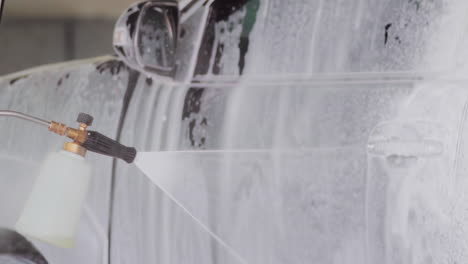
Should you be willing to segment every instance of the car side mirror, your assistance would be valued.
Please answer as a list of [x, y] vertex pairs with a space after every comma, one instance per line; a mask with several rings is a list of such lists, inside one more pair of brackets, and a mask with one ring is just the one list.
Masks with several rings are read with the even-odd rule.
[[147, 2], [142, 8], [137, 22], [135, 36], [135, 53], [138, 64], [146, 71], [164, 75], [172, 75], [176, 68], [175, 58], [177, 47], [179, 28], [179, 9], [176, 1], [166, 1], [161, 1]]
[[127, 65], [133, 69], [155, 75], [171, 77], [175, 76], [177, 66], [176, 62], [179, 28], [181, 23], [186, 20], [200, 8], [210, 5], [214, 0], [188, 0], [184, 1], [174, 0], [147, 0], [147, 1], [136, 3], [131, 6], [121, 15], [116, 24], [114, 31], [113, 44], [114, 50], [120, 59]]

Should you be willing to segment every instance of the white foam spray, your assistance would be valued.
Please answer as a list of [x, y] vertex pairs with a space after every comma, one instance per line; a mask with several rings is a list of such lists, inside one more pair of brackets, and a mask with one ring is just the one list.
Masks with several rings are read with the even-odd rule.
[[[353, 170], [358, 169], [350, 158], [356, 155], [354, 146], [336, 148], [294, 149], [251, 149], [208, 151], [187, 151], [143, 152], [138, 154], [135, 164], [141, 171], [231, 255], [241, 263], [269, 263], [269, 259], [274, 259], [279, 253], [277, 249], [278, 243], [294, 243], [295, 234], [302, 234], [304, 250], [311, 244], [318, 243], [317, 237], [329, 237], [328, 231], [319, 227], [329, 222], [328, 214], [329, 202], [334, 193], [341, 192], [335, 183], [342, 177], [349, 179], [362, 173]], [[331, 160], [345, 160], [344, 165], [324, 166], [325, 162]], [[310, 226], [311, 215], [316, 215], [316, 221], [322, 224]], [[317, 181], [321, 181], [323, 186], [317, 186]]]

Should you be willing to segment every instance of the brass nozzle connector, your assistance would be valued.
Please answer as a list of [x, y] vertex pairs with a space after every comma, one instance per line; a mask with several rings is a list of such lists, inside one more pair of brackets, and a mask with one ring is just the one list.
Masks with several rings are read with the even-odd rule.
[[59, 135], [68, 137], [74, 141], [72, 142], [66, 142], [63, 149], [70, 152], [83, 156], [86, 154], [86, 149], [82, 145], [86, 142], [88, 138], [88, 134], [87, 127], [91, 125], [93, 121], [93, 117], [87, 114], [80, 113], [77, 119], [79, 125], [78, 129], [68, 127], [64, 124], [53, 121], [49, 122], [49, 131], [50, 131]]
[[83, 144], [87, 139], [87, 134], [86, 127], [88, 127], [84, 124], [80, 124], [80, 125], [79, 129], [70, 128], [63, 124], [53, 121], [52, 120], [49, 127], [49, 131], [50, 131], [57, 134], [62, 136], [66, 136], [71, 139], [75, 141], [76, 143]]
[[87, 139], [87, 125], [81, 122], [78, 129], [71, 128], [61, 123], [56, 122], [51, 120], [49, 130], [50, 131], [59, 135], [68, 137], [74, 141], [72, 142], [66, 142], [63, 149], [70, 152], [77, 154], [84, 157], [86, 153], [86, 149], [80, 145], [85, 143]]
[[86, 142], [87, 138], [87, 131], [84, 129], [80, 129], [68, 128], [67, 131], [66, 136], [71, 139], [76, 143], [82, 144]]
[[50, 131], [59, 135], [64, 136], [66, 135], [67, 131], [67, 126], [61, 123], [55, 122], [56, 121], [52, 121], [50, 122], [49, 131]]
[[80, 123], [80, 128], [78, 129], [71, 128], [67, 128], [66, 135], [69, 138], [73, 140], [73, 142], [66, 142], [64, 145], [64, 150], [77, 154], [84, 157], [86, 154], [86, 149], [81, 145], [86, 142], [87, 138], [87, 135], [86, 126], [83, 127], [83, 124]]
[[66, 151], [77, 154], [83, 157], [86, 155], [86, 149], [79, 144], [74, 142], [68, 142], [64, 143], [63, 149]]

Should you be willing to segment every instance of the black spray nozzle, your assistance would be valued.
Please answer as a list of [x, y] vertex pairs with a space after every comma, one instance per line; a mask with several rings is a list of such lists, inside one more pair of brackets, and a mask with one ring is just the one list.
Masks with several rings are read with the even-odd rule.
[[81, 145], [89, 151], [121, 159], [128, 163], [132, 163], [135, 159], [137, 152], [135, 148], [131, 147], [127, 147], [112, 139], [105, 136], [98, 132], [94, 131], [87, 131], [87, 140]]

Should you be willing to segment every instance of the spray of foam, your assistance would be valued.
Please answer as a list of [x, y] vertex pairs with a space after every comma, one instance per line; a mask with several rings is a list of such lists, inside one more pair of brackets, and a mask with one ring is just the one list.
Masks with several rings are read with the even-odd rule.
[[[293, 164], [299, 167], [303, 164], [310, 164], [316, 157], [325, 153], [339, 153], [343, 152], [343, 146], [339, 148], [304, 149], [252, 149], [208, 151], [176, 151], [154, 152], [139, 152], [135, 162], [136, 166], [157, 186], [204, 230], [242, 264], [254, 261], [239, 253], [230, 242], [231, 235], [223, 238], [223, 231], [230, 232], [230, 230], [224, 230], [223, 226], [216, 228], [210, 228], [209, 221], [209, 216], [205, 215], [206, 211], [203, 204], [207, 200], [212, 201], [222, 199], [209, 191], [209, 186], [204, 185], [214, 179], [235, 184], [243, 179], [262, 178], [263, 168], [271, 168], [278, 157], [284, 161], [284, 167]], [[268, 217], [275, 212], [275, 207], [263, 206], [270, 195], [281, 195], [274, 192], [275, 180], [269, 178], [268, 182], [259, 182], [255, 187], [248, 205], [257, 213], [253, 214], [258, 217]], [[262, 243], [272, 242], [270, 235], [273, 230], [266, 227], [260, 231]], [[230, 208], [231, 204], [223, 204], [223, 208]], [[290, 179], [297, 175], [290, 171]], [[256, 232], [247, 234], [252, 237]], [[308, 167], [303, 169], [308, 172]], [[228, 177], [220, 178], [227, 175]]]
[[[161, 172], [155, 173], [151, 170], [155, 168], [154, 164], [164, 164], [167, 159], [167, 155], [177, 153], [181, 153], [192, 154], [196, 156], [200, 154], [207, 154], [207, 151], [188, 151], [184, 152], [139, 152], [137, 157], [135, 161], [136, 166], [156, 185], [176, 204], [188, 215], [206, 232], [230, 253], [234, 257], [242, 264], [247, 264], [248, 262], [235, 250], [227, 243], [209, 228], [198, 218], [182, 203], [177, 199], [169, 188], [166, 187], [169, 185], [160, 182], [161, 178]], [[166, 169], [162, 168], [156, 168], [157, 170], [162, 172], [171, 170], [171, 165], [166, 163]], [[163, 161], [163, 162], [157, 160], [159, 156]], [[219, 152], [211, 152], [214, 153], [226, 153], [221, 151]], [[176, 166], [177, 162], [170, 164]], [[256, 152], [254, 151], [248, 151], [251, 152]], [[170, 179], [166, 179], [170, 181]]]

